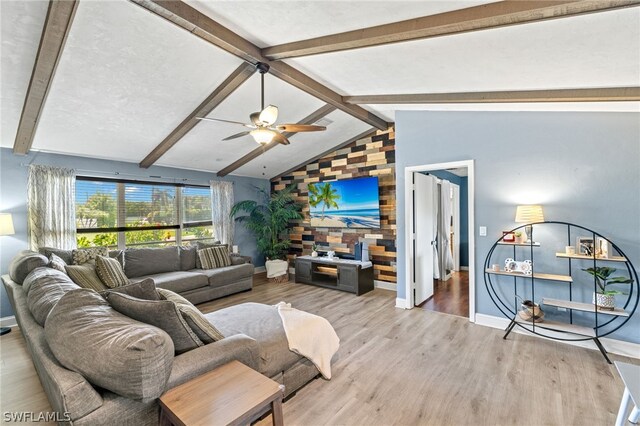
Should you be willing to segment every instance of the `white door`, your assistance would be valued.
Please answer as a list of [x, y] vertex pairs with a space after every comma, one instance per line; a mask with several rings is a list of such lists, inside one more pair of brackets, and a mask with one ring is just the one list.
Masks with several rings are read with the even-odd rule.
[[414, 172], [414, 230], [415, 236], [414, 240], [413, 279], [415, 293], [414, 304], [419, 305], [433, 295], [434, 291], [434, 246], [435, 242], [434, 225], [437, 220], [435, 196], [437, 196], [437, 181], [435, 177]]

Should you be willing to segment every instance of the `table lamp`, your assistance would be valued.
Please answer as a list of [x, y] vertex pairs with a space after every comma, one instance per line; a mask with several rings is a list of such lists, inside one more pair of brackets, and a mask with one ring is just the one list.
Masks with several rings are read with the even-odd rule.
[[[12, 217], [10, 213], [0, 213], [0, 236], [15, 235], [15, 230], [13, 224]], [[12, 329], [9, 327], [0, 327], [0, 335], [8, 334]]]
[[[529, 223], [544, 222], [543, 210], [541, 205], [518, 205], [517, 208], [515, 220], [516, 223], [524, 223], [531, 224]], [[527, 243], [532, 243], [531, 236], [532, 238], [532, 226], [530, 225], [525, 226], [525, 231], [527, 238]]]

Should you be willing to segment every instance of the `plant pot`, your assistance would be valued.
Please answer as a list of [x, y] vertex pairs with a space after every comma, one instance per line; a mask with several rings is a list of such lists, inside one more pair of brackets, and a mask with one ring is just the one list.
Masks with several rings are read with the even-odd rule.
[[593, 293], [593, 301], [592, 303], [596, 304], [599, 309], [606, 310], [614, 310], [615, 306], [615, 299], [614, 295], [603, 294], [599, 293]]
[[288, 262], [283, 260], [268, 260], [265, 262], [265, 266], [267, 273], [267, 278], [271, 279], [273, 278], [277, 282], [282, 282], [283, 278], [285, 283], [288, 279]]
[[318, 256], [318, 252], [316, 251], [312, 251], [311, 255], [312, 257], [316, 257]]

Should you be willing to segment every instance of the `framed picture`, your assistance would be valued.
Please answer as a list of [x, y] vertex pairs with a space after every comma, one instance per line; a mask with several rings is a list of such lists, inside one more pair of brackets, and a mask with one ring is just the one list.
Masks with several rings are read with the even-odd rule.
[[609, 243], [606, 239], [601, 237], [597, 237], [596, 240], [595, 250], [596, 252], [596, 256], [602, 258], [608, 258], [609, 256]]
[[576, 250], [578, 255], [589, 256], [594, 256], [594, 252], [595, 248], [594, 239], [591, 237], [577, 237]]
[[503, 236], [502, 238], [503, 242], [508, 242], [512, 243], [515, 242], [515, 233], [511, 231], [503, 231]]

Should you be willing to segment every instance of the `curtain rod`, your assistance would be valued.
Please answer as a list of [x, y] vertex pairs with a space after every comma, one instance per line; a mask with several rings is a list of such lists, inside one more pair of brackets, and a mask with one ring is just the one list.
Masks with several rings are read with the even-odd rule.
[[[172, 177], [168, 176], [154, 175], [144, 175], [129, 173], [125, 173], [116, 171], [112, 172], [99, 171], [84, 169], [72, 168], [74, 171], [82, 173], [89, 173], [95, 175], [95, 177], [111, 176], [120, 177], [134, 177], [146, 179], [163, 179], [184, 182], [194, 182], [201, 183], [204, 181], [195, 179]], [[24, 167], [28, 167], [33, 165], [28, 163], [20, 163], [20, 166]], [[233, 184], [236, 182], [229, 181]], [[217, 179], [223, 181], [223, 179]], [[32, 164], [35, 165], [40, 165], [38, 164]], [[207, 184], [209, 182], [204, 182]]]

